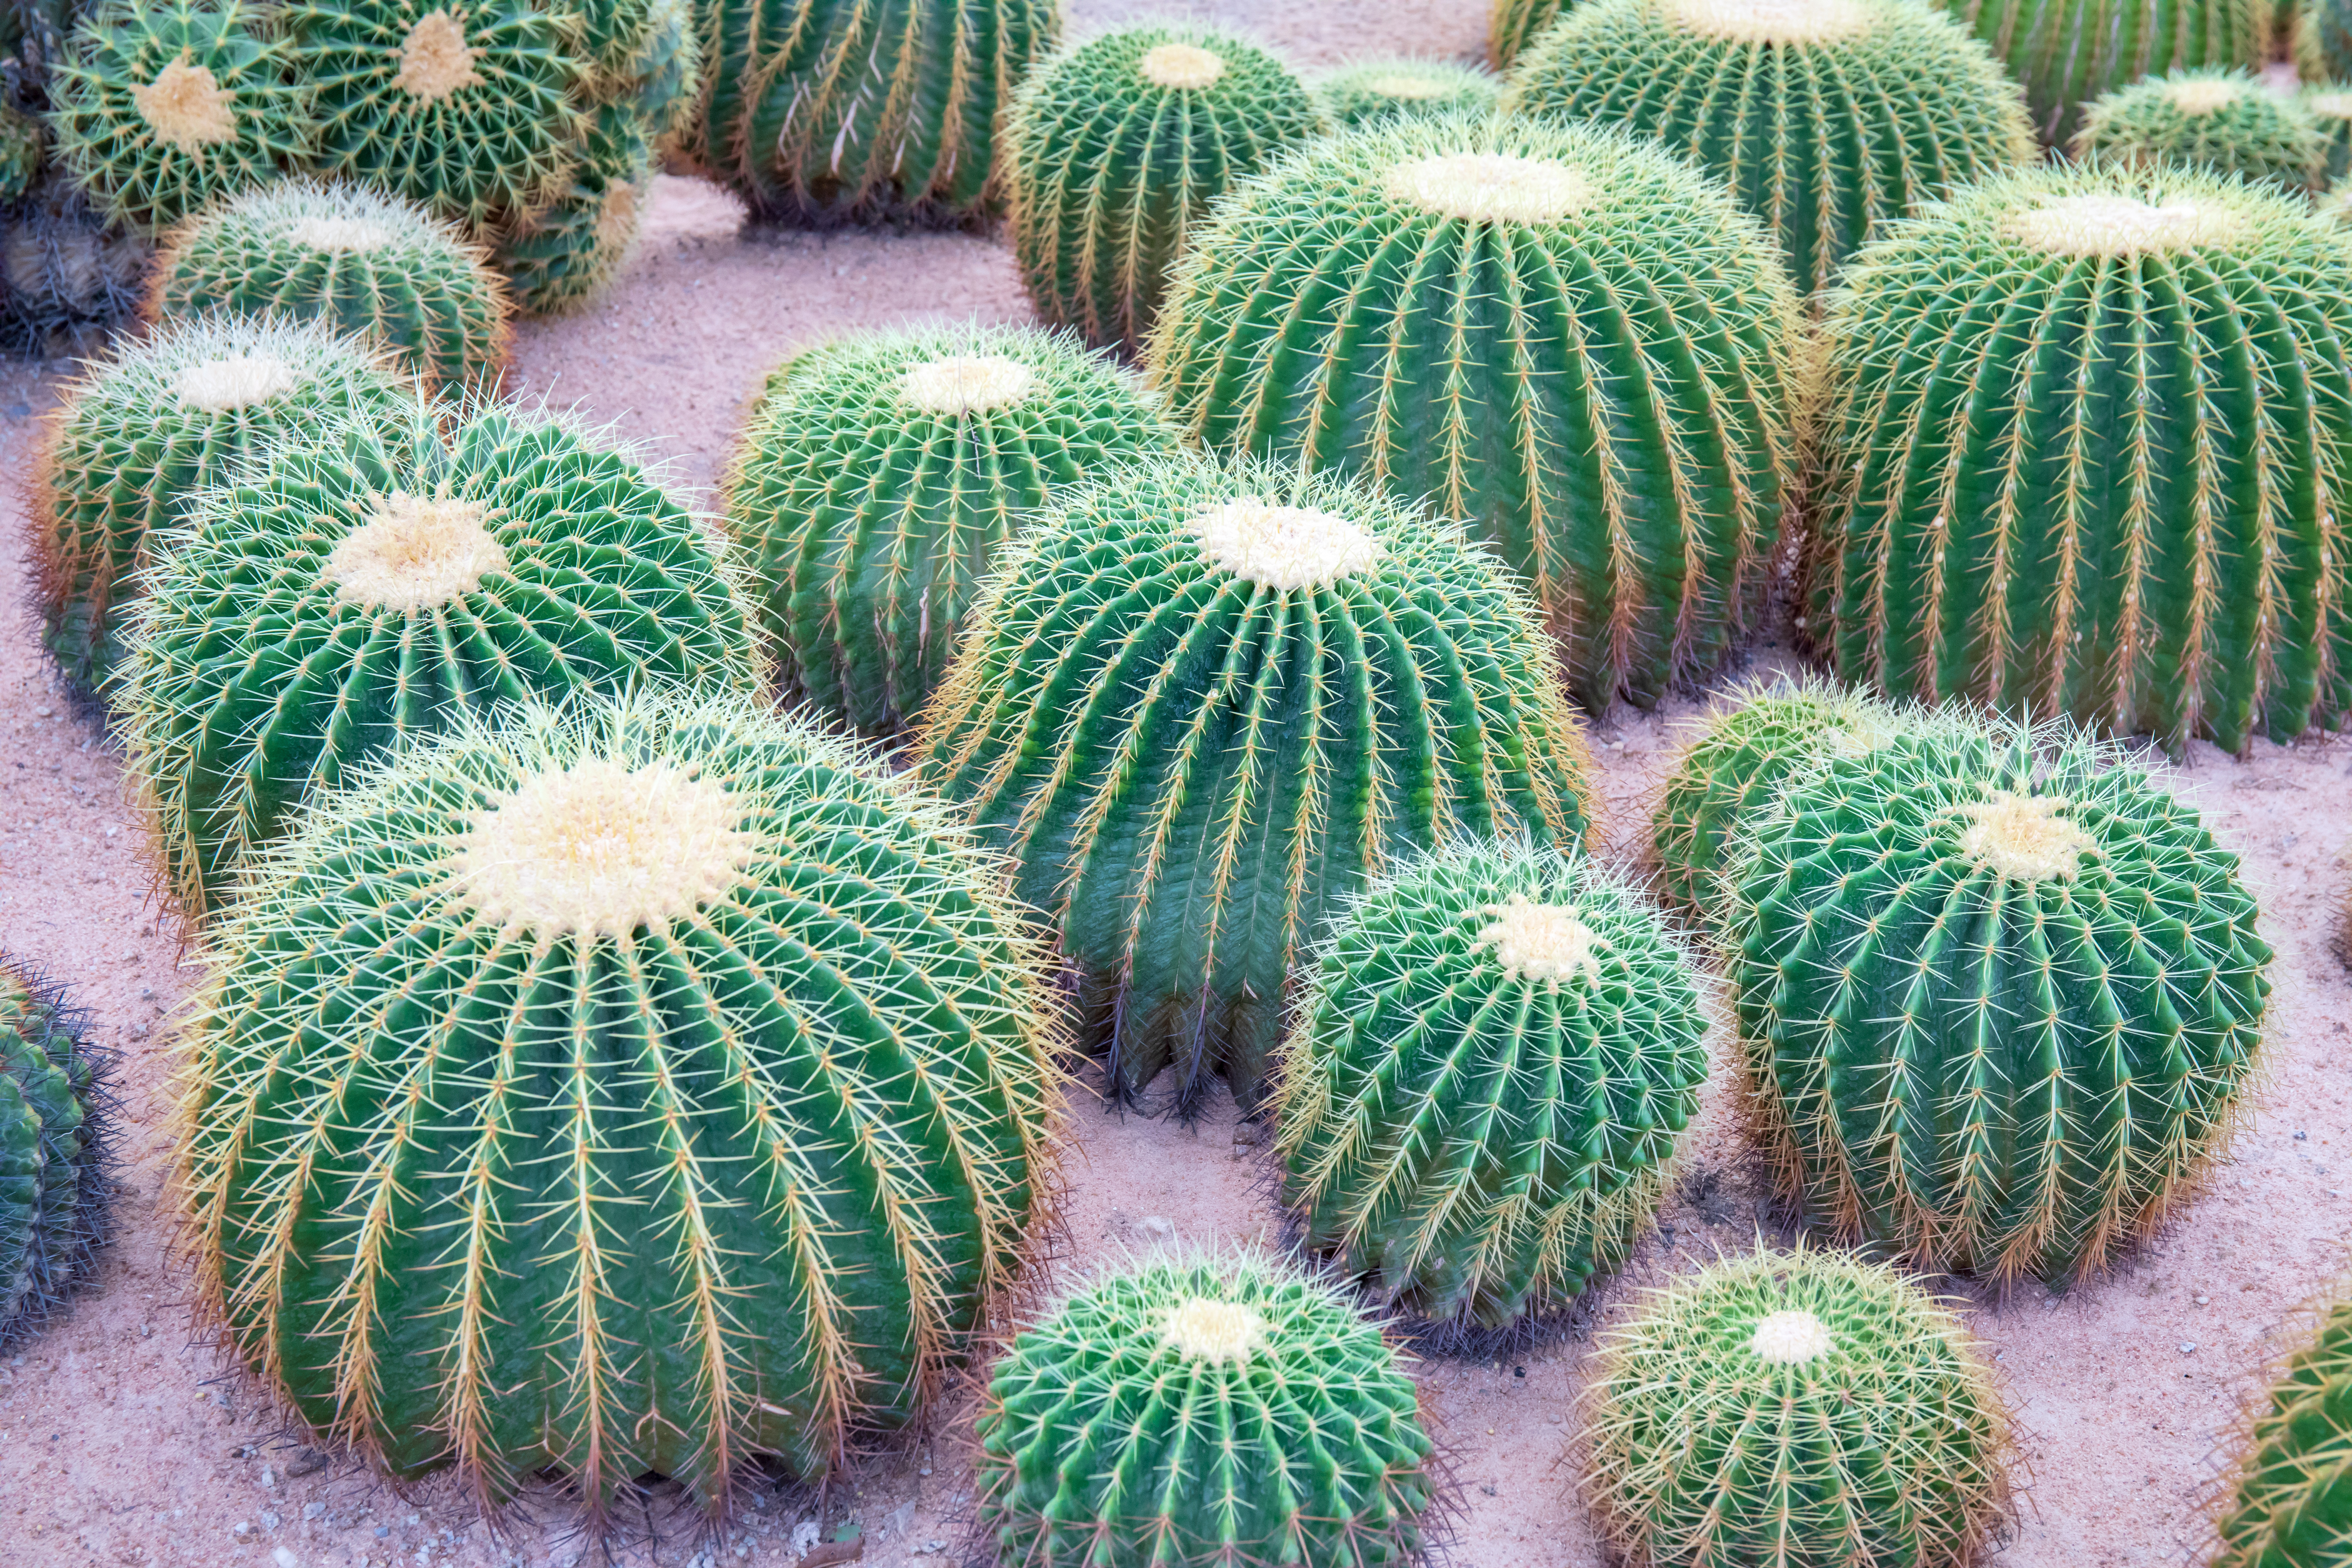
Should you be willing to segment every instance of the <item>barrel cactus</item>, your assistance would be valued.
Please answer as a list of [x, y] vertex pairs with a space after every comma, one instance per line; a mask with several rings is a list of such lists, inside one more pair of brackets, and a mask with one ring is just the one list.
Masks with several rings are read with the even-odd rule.
[[306, 795], [352, 779], [404, 738], [432, 733], [499, 701], [668, 679], [749, 690], [757, 679], [748, 607], [733, 568], [690, 515], [629, 459], [545, 418], [487, 405], [455, 416], [419, 403], [391, 430], [356, 422], [276, 449], [193, 509], [188, 523], [164, 535], [134, 610], [111, 700], [136, 779], [154, 822], [164, 889], [192, 920], [216, 906], [253, 852], [282, 837]]
[[996, 203], [997, 123], [1023, 74], [1055, 43], [1059, 18], [1055, 0], [705, 0], [697, 7], [704, 84], [692, 153], [710, 172], [742, 192], [755, 215], [820, 224], [891, 217], [958, 222], [983, 215]]
[[1780, 237], [1801, 289], [1820, 292], [1875, 226], [1913, 213], [1950, 190], [2032, 160], [2036, 151], [2017, 89], [1988, 50], [1924, 0], [1596, 0], [1571, 9], [1518, 63], [1506, 111], [1596, 119], [1654, 136], [1723, 180]]
[[924, 777], [968, 809], [986, 839], [1013, 852], [1020, 895], [1052, 918], [1077, 977], [1082, 1045], [1108, 1056], [1109, 1092], [1130, 1099], [1173, 1065], [1178, 1110], [1192, 1108], [1220, 1071], [1245, 1106], [1256, 1103], [1282, 1020], [1286, 978], [1327, 912], [1392, 861], [1464, 833], [1514, 834], [1564, 847], [1580, 841], [1592, 815], [1584, 739], [1557, 694], [1557, 668], [1521, 594], [1461, 532], [1360, 488], [1275, 466], [1186, 457], [1118, 469], [1086, 489], [1059, 492], [1008, 550], [925, 721], [920, 765]]
[[2293, 52], [2305, 79], [2352, 80], [2352, 0], [2302, 0]]
[[1076, 326], [1091, 342], [1134, 351], [1140, 347], [1164, 294], [1169, 270], [1216, 199], [1244, 177], [1319, 133], [1323, 118], [1312, 94], [1280, 59], [1236, 37], [1185, 23], [1130, 26], [1091, 38], [1043, 63], [1023, 84], [1006, 127], [1011, 234], [1023, 280], [1040, 316], [1049, 324]]
[[35, 486], [37, 575], [47, 647], [71, 687], [94, 690], [120, 658], [119, 637], [136, 584], [133, 574], [151, 536], [177, 523], [192, 499], [275, 443], [358, 416], [395, 420], [415, 397], [414, 384], [373, 347], [320, 326], [238, 317], [166, 322], [67, 388]]
[[1307, 1245], [1393, 1306], [1416, 1317], [1502, 1328], [1575, 1296], [1597, 1272], [1615, 1267], [1655, 1215], [1678, 1134], [1696, 1112], [1706, 1071], [1705, 1023], [1692, 966], [1645, 900], [1583, 855], [1518, 845], [1465, 844], [1412, 862], [1370, 888], [1336, 923], [1311, 967], [1280, 1061], [1276, 1151]]
[[1768, 239], [1708, 179], [1654, 146], [1609, 128], [1527, 121], [1426, 120], [1355, 132], [1321, 142], [1236, 193], [1181, 268], [1151, 349], [1152, 373], [1187, 429], [1205, 442], [1352, 472], [1475, 528], [1535, 588], [1579, 699], [1597, 710], [1621, 693], [1645, 706], [1717, 664], [1760, 608], [1794, 453], [1790, 427], [1801, 403], [1800, 309]]
[[1865, 250], [1828, 323], [1832, 397], [1820, 433], [1804, 574], [1804, 623], [1845, 678], [1932, 700], [1962, 695], [1989, 704], [2242, 750], [2258, 731], [2283, 741], [2346, 710], [2347, 700], [2344, 453], [2352, 449], [2352, 373], [2334, 347], [2352, 333], [2352, 237], [2294, 199], [2204, 171], [2076, 167], [2036, 171], [1990, 181]]
[[2245, 1435], [2218, 1519], [2219, 1549], [2210, 1560], [2211, 1568], [2336, 1568], [2346, 1561], [2346, 1543], [2352, 1541], [2352, 1297], [2340, 1296], [2322, 1310], [2314, 1336], [2290, 1358]]
[[2045, 142], [2063, 147], [2075, 136], [2084, 107], [2104, 94], [2154, 74], [2208, 68], [2261, 69], [2272, 54], [2273, 0], [1944, 0], [1944, 7], [1993, 50], [2025, 91], [2035, 132]]
[[0, 1348], [29, 1331], [94, 1269], [96, 1248], [105, 1240], [110, 1189], [110, 1111], [106, 1055], [80, 1037], [82, 1019], [58, 991], [19, 963], [0, 956]]
[[570, 1471], [597, 1527], [644, 1471], [666, 1474], [715, 1516], [767, 1455], [802, 1477], [824, 1473], [859, 1435], [910, 1419], [940, 1380], [946, 1360], [1015, 1275], [1045, 1175], [1056, 1077], [1041, 947], [1003, 896], [1001, 872], [942, 812], [843, 743], [744, 697], [647, 691], [452, 716], [448, 730], [322, 800], [217, 928], [187, 1033], [181, 1169], [205, 1314], [304, 1426], [347, 1437], [395, 1480], [452, 1465], [494, 1505], [548, 1466]]
[[1976, 1562], [2007, 1500], [2011, 1427], [1983, 1357], [1953, 1311], [1888, 1268], [1830, 1252], [1802, 1251], [1728, 1258], [1652, 1299], [1637, 1317], [1605, 1339], [1587, 1405], [1586, 1488], [1605, 1537], [1631, 1562], [1647, 1564], [1774, 1564], [1788, 1568], [1960, 1568]]
[[1528, 46], [1554, 22], [1562, 8], [1562, 0], [1495, 0], [1489, 24], [1488, 60], [1496, 72], [1509, 69]]
[[656, 0], [646, 10], [644, 26], [613, 79], [615, 101], [624, 103], [635, 114], [649, 138], [658, 144], [685, 136], [690, 129], [703, 79], [698, 40], [688, 0]]
[[493, 384], [510, 356], [509, 294], [483, 251], [415, 204], [358, 186], [295, 180], [250, 193], [184, 225], [172, 235], [156, 265], [149, 303], [150, 316], [168, 318], [218, 312], [246, 312], [321, 321], [371, 340], [446, 386]]
[[45, 136], [39, 121], [12, 105], [0, 102], [0, 204], [15, 203], [28, 193], [47, 160]]
[[635, 245], [654, 171], [652, 150], [644, 121], [626, 105], [606, 105], [594, 111], [589, 132], [581, 144], [565, 195], [500, 238], [494, 254], [520, 307], [535, 314], [559, 313], [583, 307], [613, 279]]
[[1942, 730], [1832, 759], [1790, 786], [1744, 833], [1724, 881], [1740, 1048], [1780, 1192], [1839, 1237], [1883, 1246], [1930, 1271], [1968, 1270], [2004, 1283], [2030, 1274], [2057, 1288], [2098, 1271], [2185, 1196], [2225, 1138], [2254, 1062], [2271, 984], [2253, 899], [2194, 811], [2097, 746], [2022, 731]]
[[2215, 68], [2149, 79], [2104, 96], [2089, 106], [2073, 143], [2076, 159], [2136, 163], [2189, 163], [2305, 191], [2323, 171], [2329, 153], [2326, 141], [2311, 113], [2295, 100], [2274, 94], [2247, 71]]
[[1314, 1568], [1371, 1568], [1419, 1559], [1431, 1529], [1423, 1519], [1438, 1489], [1433, 1446], [1412, 1382], [1378, 1329], [1328, 1286], [1258, 1258], [1160, 1258], [1092, 1282], [1017, 1338], [995, 1367], [978, 1422], [977, 1524], [995, 1542], [997, 1561], [1036, 1568], [1220, 1568], [1237, 1563], [1288, 1562]]
[[912, 720], [941, 677], [992, 555], [1022, 516], [1045, 504], [1047, 490], [1125, 461], [1173, 454], [1177, 441], [1159, 410], [1127, 375], [1062, 334], [973, 325], [846, 339], [796, 354], [773, 375], [747, 427], [729, 478], [725, 508], [729, 530], [765, 588], [763, 621], [782, 657], [783, 678], [823, 712], [879, 737]]
[[2340, 182], [2352, 168], [2352, 87], [2337, 81], [2305, 90], [2298, 99], [2303, 110], [2310, 116], [2326, 146], [2325, 180]]
[[1499, 102], [1501, 84], [1486, 71], [1441, 60], [1409, 58], [1362, 61], [1325, 75], [1315, 86], [1315, 94], [1327, 121], [1337, 130], [1349, 130], [1422, 114], [1491, 112]]

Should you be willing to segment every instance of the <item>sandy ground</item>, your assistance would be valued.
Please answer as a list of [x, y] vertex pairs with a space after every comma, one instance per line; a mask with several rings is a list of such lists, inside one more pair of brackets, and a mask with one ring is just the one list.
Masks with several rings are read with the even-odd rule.
[[[169, 925], [159, 926], [115, 752], [55, 689], [17, 588], [0, 600], [0, 947], [66, 981], [124, 1061], [121, 1226], [95, 1289], [0, 1366], [0, 1564], [569, 1564], [583, 1553], [552, 1492], [501, 1540], [445, 1484], [397, 1499], [344, 1461], [279, 1433], [230, 1366], [192, 1338], [169, 1213], [160, 1206], [168, 1011], [189, 985]], [[2347, 975], [2326, 944], [2352, 804], [2342, 746], [2261, 746], [2242, 763], [2200, 746], [2171, 780], [2243, 858], [2278, 956], [2266, 1077], [2243, 1134], [2209, 1192], [2110, 1279], [2056, 1300], [2031, 1288], [2005, 1301], [1951, 1284], [2001, 1367], [2024, 1434], [2018, 1518], [1993, 1559], [2002, 1568], [2113, 1568], [2192, 1560], [2222, 1448], [2265, 1363], [2291, 1343], [2298, 1306], [2341, 1272], [2352, 1221], [2352, 1053], [2347, 1051]], [[730, 200], [692, 182], [663, 180], [642, 250], [617, 289], [583, 317], [524, 326], [513, 389], [583, 406], [667, 460], [677, 484], [707, 506], [735, 428], [766, 371], [792, 349], [847, 328], [933, 319], [1027, 320], [1006, 252], [963, 235], [740, 235]], [[1465, 1568], [1581, 1568], [1602, 1562], [1562, 1454], [1591, 1336], [1650, 1285], [1752, 1242], [1766, 1223], [1720, 1072], [1685, 1150], [1693, 1178], [1622, 1277], [1598, 1289], [1566, 1338], [1500, 1364], [1423, 1363], [1463, 1494], [1453, 1559]], [[1226, 1107], [1192, 1129], [1107, 1115], [1079, 1105], [1062, 1279], [1169, 1235], [1201, 1242], [1265, 1236], [1274, 1224], [1255, 1149]], [[824, 1531], [855, 1522], [868, 1563], [947, 1568], [961, 1547], [970, 1475], [945, 1428], [833, 1489]], [[1230, 0], [1195, 14], [1242, 24], [1309, 64], [1349, 52], [1475, 53], [1483, 11], [1465, 3], [1265, 5]], [[1672, 748], [1698, 710], [1685, 700], [1654, 717], [1619, 711], [1598, 727], [1613, 854], [1631, 855]], [[716, 1549], [675, 1531], [619, 1550], [627, 1563], [791, 1563], [793, 1526], [813, 1510], [799, 1493], [762, 1490], [734, 1536]], [[0, 472], [21, 476], [66, 366], [0, 365]], [[0, 580], [24, 582], [20, 495], [0, 495]], [[1786, 650], [1764, 642], [1748, 651], [1751, 668], [1786, 664]]]

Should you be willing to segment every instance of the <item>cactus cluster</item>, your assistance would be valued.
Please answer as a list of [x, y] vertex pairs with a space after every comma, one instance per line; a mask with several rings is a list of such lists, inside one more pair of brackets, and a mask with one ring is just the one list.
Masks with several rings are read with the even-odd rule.
[[932, 705], [920, 742], [922, 775], [969, 811], [986, 840], [1012, 851], [1020, 895], [1053, 921], [1077, 978], [1082, 1045], [1108, 1056], [1109, 1092], [1130, 1098], [1172, 1065], [1179, 1109], [1194, 1105], [1221, 1072], [1244, 1106], [1256, 1102], [1279, 1032], [1287, 977], [1328, 910], [1394, 861], [1465, 833], [1514, 835], [1564, 847], [1579, 842], [1591, 816], [1584, 740], [1558, 694], [1558, 671], [1522, 595], [1460, 531], [1362, 489], [1287, 468], [1187, 457], [1133, 466], [1054, 498], [1009, 549]]
[[1177, 441], [1161, 414], [1128, 375], [1060, 334], [972, 326], [846, 339], [796, 354], [774, 374], [746, 427], [727, 483], [726, 525], [764, 590], [762, 619], [781, 655], [783, 679], [824, 712], [879, 737], [913, 720], [942, 676], [993, 554], [1021, 517], [1045, 504], [1048, 490], [1132, 460], [1172, 456]]
[[2309, 110], [2297, 100], [2281, 97], [2245, 70], [2213, 68], [2151, 78], [2105, 95], [2088, 106], [2072, 147], [2076, 159], [2131, 164], [2189, 163], [2305, 191], [2322, 172], [2329, 155], [2328, 142]]
[[1443, 60], [1407, 58], [1364, 60], [1326, 74], [1315, 85], [1315, 95], [1326, 119], [1335, 130], [1346, 131], [1422, 114], [1492, 111], [1498, 105], [1502, 87], [1496, 79], [1485, 71]]
[[548, 1466], [570, 1472], [596, 1531], [640, 1475], [660, 1471], [716, 1517], [765, 1455], [812, 1477], [838, 1463], [858, 1435], [910, 1419], [1018, 1266], [1047, 1174], [1055, 1035], [1039, 946], [1001, 895], [1001, 876], [939, 808], [820, 730], [739, 697], [647, 692], [451, 716], [447, 731], [323, 801], [219, 925], [188, 1030], [182, 1163], [206, 1315], [305, 1426], [347, 1436], [395, 1479], [453, 1465], [493, 1504]]
[[1617, 1265], [1654, 1215], [1678, 1135], [1696, 1111], [1706, 1072], [1705, 1026], [1692, 966], [1647, 903], [1582, 854], [1517, 845], [1462, 845], [1415, 861], [1374, 885], [1347, 908], [1313, 960], [1280, 1061], [1276, 1151], [1307, 1245], [1391, 1305], [1420, 1318], [1504, 1328], [1576, 1295], [1596, 1273]]
[[18, 963], [0, 956], [0, 1348], [32, 1330], [93, 1267], [95, 1248], [105, 1240], [110, 1184], [110, 1102], [104, 1055], [80, 1038], [81, 1019], [58, 993]]
[[2100, 96], [2151, 75], [2208, 68], [2260, 70], [2270, 58], [2274, 21], [2272, 0], [1944, 0], [1944, 6], [2001, 59], [2025, 93], [2036, 135], [2050, 145], [2064, 146], [2075, 136], [2084, 108]]
[[1578, 698], [1597, 710], [1620, 693], [1645, 705], [1717, 664], [1759, 608], [1795, 453], [1790, 430], [1801, 399], [1799, 305], [1767, 237], [1714, 184], [1654, 145], [1605, 126], [1459, 118], [1405, 121], [1323, 141], [1236, 191], [1181, 266], [1151, 348], [1151, 372], [1185, 428], [1206, 443], [1358, 475], [1477, 530], [1535, 589]]
[[2218, 1518], [2219, 1546], [2210, 1568], [2337, 1568], [2352, 1538], [2352, 1297], [2340, 1296], [2322, 1310], [2312, 1339], [2290, 1358], [2244, 1436]]

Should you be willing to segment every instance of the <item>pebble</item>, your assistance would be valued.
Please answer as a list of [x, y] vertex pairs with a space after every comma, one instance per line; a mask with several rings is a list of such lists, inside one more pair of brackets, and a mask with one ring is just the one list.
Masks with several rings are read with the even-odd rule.
[[254, 1526], [248, 1521], [240, 1521], [232, 1526], [232, 1535], [238, 1540], [244, 1540], [252, 1534]]
[[2196, 1342], [2182, 1342], [2179, 1346], [2179, 1352], [2184, 1354], [2192, 1353], [2198, 1349]]
[[299, 1559], [294, 1552], [284, 1547], [278, 1547], [273, 1552], [273, 1561], [278, 1568], [299, 1568]]

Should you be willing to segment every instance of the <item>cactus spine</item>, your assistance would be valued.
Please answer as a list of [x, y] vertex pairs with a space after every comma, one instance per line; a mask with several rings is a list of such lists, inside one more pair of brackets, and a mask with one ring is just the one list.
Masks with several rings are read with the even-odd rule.
[[1489, 29], [1488, 62], [1496, 72], [1508, 71], [1529, 44], [1554, 22], [1562, 8], [1562, 0], [1494, 0]]
[[1316, 84], [1315, 95], [1326, 119], [1336, 130], [1351, 130], [1424, 114], [1491, 112], [1500, 101], [1501, 85], [1486, 71], [1439, 60], [1408, 58], [1366, 60], [1328, 74]]
[[2075, 158], [2136, 164], [2191, 163], [2259, 181], [2273, 181], [2299, 192], [2312, 186], [2329, 155], [2326, 140], [2310, 111], [2295, 100], [2279, 97], [2245, 70], [2208, 69], [2149, 79], [2104, 96], [2088, 107], [2073, 145]]
[[105, 1240], [110, 1184], [111, 1100], [106, 1079], [108, 1057], [79, 1038], [81, 1017], [58, 993], [15, 962], [0, 957], [0, 1348], [28, 1332], [58, 1305], [67, 1291], [94, 1272], [94, 1250]]
[[2045, 142], [2063, 147], [2075, 136], [2084, 107], [2100, 96], [2151, 75], [2204, 68], [2236, 68], [2258, 72], [2271, 56], [2272, 0], [1944, 0], [1944, 6], [2001, 59], [2026, 93], [2034, 131]]
[[2220, 1542], [2210, 1568], [2328, 1568], [2343, 1560], [2344, 1543], [2352, 1537], [2352, 1298], [2339, 1298], [2323, 1310], [2313, 1338], [2290, 1359], [2246, 1434], [2217, 1527]]

